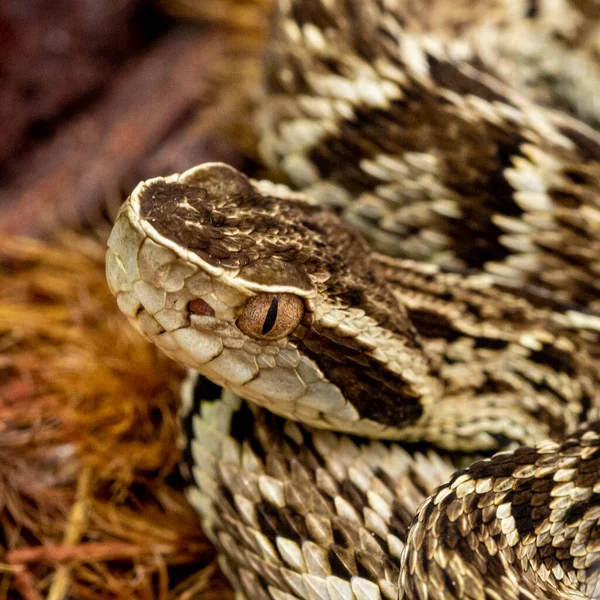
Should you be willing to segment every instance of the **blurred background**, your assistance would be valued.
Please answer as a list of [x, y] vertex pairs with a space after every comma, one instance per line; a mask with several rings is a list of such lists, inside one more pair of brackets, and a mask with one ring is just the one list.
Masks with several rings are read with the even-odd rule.
[[66, 225], [95, 219], [97, 206], [111, 201], [142, 178], [181, 170], [210, 158], [241, 164], [254, 153], [247, 114], [258, 72], [257, 60], [270, 0], [4, 0], [0, 8], [0, 233], [36, 234]]
[[139, 180], [182, 170], [207, 160], [223, 160], [254, 174], [258, 166], [250, 118], [260, 75], [259, 60], [270, 0], [2, 0], [0, 12], [0, 600], [134, 599], [155, 600], [227, 599], [234, 596], [217, 568], [213, 549], [203, 535], [197, 515], [185, 500], [183, 482], [178, 471], [177, 410], [182, 369], [155, 351], [119, 315], [104, 278], [104, 254], [111, 221], [121, 201]]

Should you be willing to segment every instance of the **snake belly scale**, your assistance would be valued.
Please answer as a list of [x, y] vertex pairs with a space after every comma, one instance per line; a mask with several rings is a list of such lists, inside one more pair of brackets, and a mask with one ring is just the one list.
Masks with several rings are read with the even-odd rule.
[[266, 181], [254, 181], [225, 164], [207, 163], [184, 173], [141, 182], [121, 208], [109, 241], [107, 277], [120, 309], [143, 335], [191, 371], [182, 386], [182, 445], [189, 496], [218, 551], [221, 566], [241, 598], [345, 600], [469, 598], [475, 600], [599, 597], [600, 501], [600, 137], [596, 129], [600, 113], [588, 95], [600, 89], [598, 8], [593, 0], [482, 1], [476, 7], [437, 0], [279, 0], [265, 60], [265, 85], [257, 119], [264, 159], [303, 193]]

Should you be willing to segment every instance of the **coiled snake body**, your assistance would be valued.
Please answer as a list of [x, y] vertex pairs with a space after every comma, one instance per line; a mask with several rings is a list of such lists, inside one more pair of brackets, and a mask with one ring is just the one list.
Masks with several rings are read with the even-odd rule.
[[[519, 599], [600, 597], [600, 419], [600, 137], [595, 130], [600, 114], [590, 95], [600, 90], [600, 11], [596, 0], [447, 3], [440, 0], [280, 0], [265, 62], [265, 92], [258, 119], [264, 158], [307, 195], [264, 181], [253, 181], [224, 164], [208, 163], [183, 174], [142, 182], [122, 207], [109, 241], [107, 276], [118, 303], [133, 325], [167, 354], [192, 369], [183, 387], [184, 455], [190, 480], [189, 497], [218, 549], [222, 566], [241, 598], [361, 600], [403, 598]], [[552, 99], [563, 111], [545, 107]]]

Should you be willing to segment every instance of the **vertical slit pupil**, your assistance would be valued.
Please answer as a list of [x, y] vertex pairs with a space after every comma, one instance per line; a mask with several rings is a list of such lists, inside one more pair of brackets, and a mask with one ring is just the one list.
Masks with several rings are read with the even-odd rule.
[[278, 305], [279, 299], [277, 295], [273, 299], [266, 315], [262, 330], [262, 335], [265, 335], [271, 331], [274, 326], [276, 322], [278, 311]]

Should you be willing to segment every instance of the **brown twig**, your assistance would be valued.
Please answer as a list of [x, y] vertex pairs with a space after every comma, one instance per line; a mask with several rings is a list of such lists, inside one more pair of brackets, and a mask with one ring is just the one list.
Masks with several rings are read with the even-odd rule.
[[[121, 542], [91, 542], [76, 545], [62, 544], [26, 547], [13, 550], [6, 554], [8, 563], [14, 566], [28, 564], [49, 563], [85, 562], [124, 559], [139, 556], [145, 552], [136, 544]], [[146, 552], [150, 554], [155, 550], [149, 547]]]

